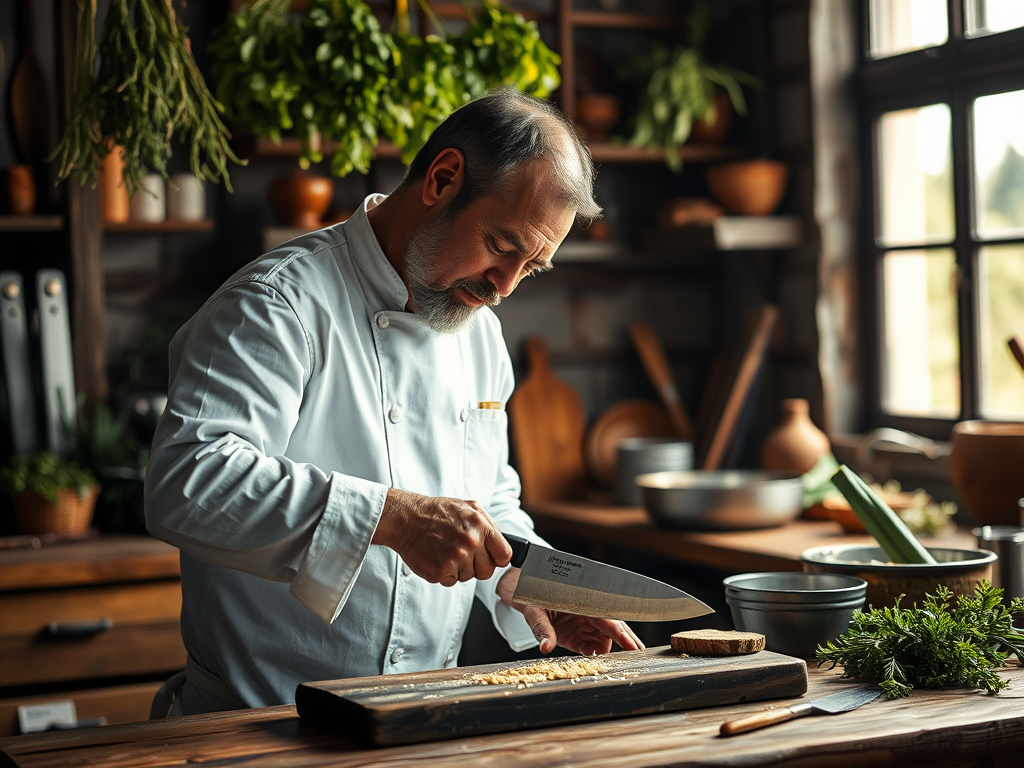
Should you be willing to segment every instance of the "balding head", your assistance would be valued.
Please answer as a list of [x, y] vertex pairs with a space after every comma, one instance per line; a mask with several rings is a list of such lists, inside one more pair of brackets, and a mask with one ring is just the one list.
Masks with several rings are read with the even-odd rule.
[[542, 158], [551, 163], [556, 181], [553, 192], [565, 206], [576, 211], [577, 218], [584, 227], [600, 216], [602, 210], [593, 199], [594, 170], [590, 153], [571, 125], [551, 103], [525, 95], [514, 89], [504, 88], [490, 92], [458, 109], [437, 127], [408, 169], [403, 186], [423, 179], [437, 155], [446, 148], [457, 148], [465, 157], [465, 177], [460, 191], [445, 213], [447, 217], [454, 217], [469, 204], [483, 195], [503, 194], [511, 187], [513, 174], [525, 164]]

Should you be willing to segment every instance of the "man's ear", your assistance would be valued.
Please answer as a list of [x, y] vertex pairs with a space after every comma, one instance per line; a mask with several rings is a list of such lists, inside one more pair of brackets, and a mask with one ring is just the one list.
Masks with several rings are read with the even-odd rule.
[[446, 205], [455, 197], [463, 183], [465, 171], [465, 160], [462, 152], [455, 148], [447, 148], [439, 152], [426, 172], [421, 188], [421, 196], [423, 204], [430, 207], [440, 204]]

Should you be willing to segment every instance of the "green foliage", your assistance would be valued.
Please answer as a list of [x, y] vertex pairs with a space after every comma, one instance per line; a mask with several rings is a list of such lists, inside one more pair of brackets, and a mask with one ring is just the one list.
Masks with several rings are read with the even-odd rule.
[[452, 41], [457, 50], [465, 84], [471, 98], [475, 98], [492, 88], [510, 86], [539, 98], [547, 98], [561, 83], [558, 69], [561, 59], [541, 41], [535, 21], [527, 22], [518, 14], [492, 0], [486, 0], [481, 12], [471, 23], [468, 28]]
[[664, 149], [668, 166], [678, 173], [683, 168], [678, 149], [689, 137], [694, 123], [702, 119], [712, 126], [717, 118], [715, 98], [718, 89], [724, 90], [737, 114], [745, 116], [747, 112], [742, 85], [758, 86], [760, 80], [746, 73], [723, 65], [713, 65], [707, 61], [702, 49], [710, 25], [711, 5], [704, 0], [695, 3], [687, 21], [690, 45], [670, 49], [659, 44], [634, 62], [627, 70], [627, 77], [643, 85], [644, 91], [639, 110], [635, 117], [634, 132], [628, 143], [632, 146]]
[[143, 469], [148, 461], [148, 452], [128, 432], [128, 411], [122, 411], [116, 414], [106, 403], [99, 403], [88, 411], [83, 407], [85, 398], [79, 397], [78, 415], [74, 426], [65, 419], [63, 427], [73, 443], [69, 458], [99, 476], [114, 468]]
[[330, 163], [333, 174], [343, 176], [354, 170], [366, 173], [380, 132], [402, 149], [402, 161], [409, 163], [437, 125], [458, 106], [492, 88], [507, 84], [543, 99], [558, 86], [558, 56], [544, 45], [535, 24], [491, 0], [485, 0], [481, 13], [464, 32], [448, 40], [434, 35], [422, 39], [407, 33], [407, 15], [394, 35], [386, 34], [362, 0], [311, 0], [307, 13], [295, 17], [289, 11], [289, 0], [258, 0], [250, 7], [245, 7], [214, 32], [211, 51], [214, 55], [212, 72], [217, 94], [232, 119], [249, 127], [258, 136], [280, 142], [282, 132], [295, 132], [303, 140], [300, 165], [321, 161], [320, 140], [338, 142]]
[[[934, 595], [927, 595], [922, 607], [905, 608], [897, 607], [855, 612], [849, 629], [834, 641], [817, 649], [816, 659], [819, 666], [829, 663], [844, 667], [843, 677], [863, 679], [878, 683], [888, 698], [907, 697], [914, 687], [930, 689], [954, 686], [969, 686], [995, 693], [1008, 685], [995, 671], [1013, 654], [1021, 661], [1024, 650], [1024, 634], [1012, 626], [1012, 613], [1001, 603], [1002, 591], [983, 580], [972, 596], [964, 595], [954, 598], [950, 590], [939, 584]], [[1011, 608], [1013, 612], [1024, 611], [1024, 599], [1014, 597]]]
[[12, 497], [25, 492], [32, 492], [51, 502], [57, 502], [59, 489], [77, 489], [82, 496], [87, 495], [88, 489], [96, 484], [96, 478], [90, 471], [81, 467], [77, 462], [64, 460], [55, 454], [48, 451], [43, 451], [36, 454], [12, 456], [7, 466], [0, 469], [0, 491]]
[[196, 177], [216, 182], [222, 177], [230, 191], [226, 161], [241, 163], [228, 146], [229, 135], [219, 116], [222, 108], [211, 95], [189, 49], [187, 30], [177, 17], [169, 0], [111, 0], [98, 45], [95, 38], [95, 11], [91, 0], [79, 0], [76, 57], [72, 73], [70, 119], [55, 154], [60, 156], [59, 177], [64, 179], [77, 170], [83, 183], [96, 180], [99, 162], [116, 144], [125, 147], [125, 184], [131, 196], [140, 187], [142, 177], [152, 170], [168, 178], [167, 163], [172, 153], [172, 140], [176, 135], [189, 149], [191, 171]]

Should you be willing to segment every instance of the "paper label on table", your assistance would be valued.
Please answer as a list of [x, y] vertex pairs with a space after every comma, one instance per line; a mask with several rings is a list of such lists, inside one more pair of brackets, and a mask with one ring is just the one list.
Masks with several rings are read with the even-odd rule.
[[72, 700], [62, 700], [32, 705], [23, 705], [18, 707], [18, 717], [20, 730], [22, 734], [45, 731], [53, 725], [74, 726], [77, 722], [76, 706]]

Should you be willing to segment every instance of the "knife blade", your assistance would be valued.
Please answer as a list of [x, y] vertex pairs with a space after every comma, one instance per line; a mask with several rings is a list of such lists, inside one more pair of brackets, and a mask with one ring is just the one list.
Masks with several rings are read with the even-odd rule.
[[522, 569], [512, 600], [526, 604], [591, 617], [638, 621], [665, 621], [691, 618], [715, 612], [710, 607], [683, 591], [662, 582], [619, 568], [578, 556], [538, 545], [516, 536], [504, 534], [513, 551], [511, 565]]
[[832, 715], [852, 710], [879, 697], [882, 692], [877, 686], [850, 689], [811, 701], [783, 708], [768, 710], [723, 723], [720, 728], [720, 736], [730, 736], [809, 715], [827, 714]]

